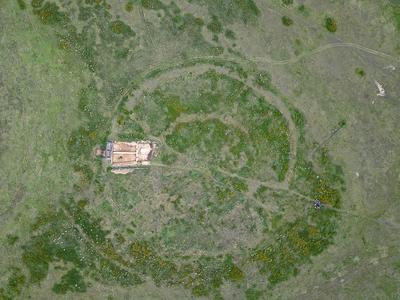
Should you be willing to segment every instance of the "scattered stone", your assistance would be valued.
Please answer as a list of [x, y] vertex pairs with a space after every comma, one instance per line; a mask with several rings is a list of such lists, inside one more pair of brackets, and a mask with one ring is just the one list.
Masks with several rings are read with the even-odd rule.
[[322, 202], [321, 204], [320, 199], [319, 201], [318, 199], [314, 201], [314, 208], [316, 209], [320, 209], [322, 206]]
[[381, 96], [382, 97], [386, 96], [386, 93], [384, 89], [382, 84], [381, 84], [375, 80], [374, 82], [377, 87], [379, 91], [379, 94], [378, 92], [377, 96]]

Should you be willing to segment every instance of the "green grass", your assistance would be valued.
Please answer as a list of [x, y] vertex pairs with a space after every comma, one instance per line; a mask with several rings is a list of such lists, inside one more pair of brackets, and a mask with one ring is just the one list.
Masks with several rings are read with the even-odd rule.
[[[255, 250], [253, 254], [253, 259], [259, 267], [261, 272], [267, 275], [269, 283], [273, 285], [286, 280], [290, 277], [296, 275], [299, 265], [309, 261], [309, 257], [313, 255], [317, 255], [323, 251], [327, 246], [333, 242], [333, 237], [336, 232], [336, 222], [332, 219], [325, 218], [322, 214], [333, 214], [328, 211], [320, 211], [316, 212], [310, 212], [310, 216], [307, 216], [298, 220], [294, 223], [288, 224], [282, 227], [276, 232], [277, 236], [285, 236], [277, 244], [265, 245]], [[310, 225], [306, 219], [311, 218], [311, 223], [317, 222], [316, 225]]]
[[146, 138], [146, 135], [143, 128], [137, 122], [133, 120], [129, 117], [125, 119], [122, 115], [122, 118], [117, 120], [121, 120], [118, 124], [118, 139], [124, 141], [141, 140]]
[[[118, 256], [109, 242], [106, 237], [108, 233], [100, 225], [98, 219], [94, 219], [83, 207], [71, 200], [66, 200], [64, 203], [68, 216], [62, 210], [58, 211], [49, 218], [44, 218], [35, 227], [36, 231], [40, 229], [37, 234], [33, 235], [30, 241], [23, 246], [23, 251], [22, 260], [28, 269], [30, 274], [29, 281], [34, 284], [38, 283], [46, 277], [49, 271], [49, 265], [54, 262], [61, 261], [65, 264], [69, 263], [75, 267], [62, 276], [60, 282], [55, 283], [52, 290], [58, 294], [64, 294], [69, 291], [72, 292], [85, 292], [86, 286], [81, 271], [92, 273], [92, 278], [98, 281], [103, 282], [112, 281], [123, 286], [137, 284], [141, 282], [140, 278], [137, 275], [119, 267], [112, 260], [116, 260], [122, 264], [126, 264]], [[82, 233], [77, 232], [75, 228], [80, 228]]]
[[[287, 124], [282, 119], [282, 115], [271, 107], [262, 99], [257, 99], [257, 104], [252, 104], [254, 95], [251, 91], [240, 93], [243, 84], [224, 75], [211, 71], [198, 76], [191, 84], [186, 80], [180, 79], [165, 87], [146, 94], [146, 101], [142, 101], [133, 108], [134, 114], [140, 121], [148, 124], [152, 135], [158, 136], [167, 129], [173, 131], [165, 137], [167, 145], [182, 153], [191, 152], [201, 155], [205, 155], [204, 149], [213, 155], [212, 162], [224, 168], [232, 169], [236, 168], [238, 159], [245, 154], [248, 163], [242, 167], [241, 173], [246, 176], [253, 176], [257, 171], [256, 164], [268, 166], [276, 173], [279, 180], [283, 180], [288, 166], [288, 156], [289, 146], [287, 138]], [[239, 108], [239, 123], [250, 129], [231, 128], [217, 119], [204, 122], [200, 121], [173, 124], [179, 117], [196, 113], [205, 114], [215, 112], [229, 112], [225, 107], [229, 107], [234, 101], [239, 101], [243, 103]], [[266, 72], [260, 72], [256, 78], [256, 84], [268, 90], [276, 91], [271, 82], [271, 76]], [[219, 149], [225, 146], [229, 148], [229, 156], [235, 158], [234, 162], [222, 157], [226, 154], [220, 153]], [[201, 88], [201, 94], [186, 89], [194, 85]], [[262, 154], [259, 149], [264, 149], [264, 154], [272, 155], [271, 159]], [[183, 96], [177, 95], [178, 90]], [[200, 152], [196, 149], [203, 148]], [[254, 153], [260, 154], [254, 157]], [[233, 115], [234, 119], [238, 117]]]
[[[339, 214], [330, 208], [337, 208], [341, 206], [341, 198], [340, 194], [344, 189], [343, 172], [340, 167], [332, 163], [327, 151], [322, 149], [317, 152], [313, 163], [306, 161], [304, 150], [298, 151], [294, 182], [290, 184], [303, 194], [319, 200], [328, 207], [321, 210], [311, 209], [312, 205], [309, 200], [299, 199], [304, 205], [311, 207], [305, 213], [301, 213], [295, 222], [285, 223], [280, 220], [273, 222], [274, 234], [285, 238], [270, 239], [273, 241], [261, 243], [253, 252], [252, 258], [261, 272], [267, 275], [269, 283], [273, 286], [297, 274], [299, 266], [309, 261], [309, 257], [319, 254], [331, 244], [336, 233]], [[304, 135], [305, 120], [303, 115], [298, 110], [291, 108], [292, 117], [301, 134]], [[268, 188], [262, 186], [255, 194], [256, 199], [262, 200], [271, 197]], [[305, 138], [301, 136], [300, 140], [304, 144]], [[258, 214], [264, 215], [261, 207]], [[345, 126], [345, 122], [340, 122], [340, 126]], [[274, 240], [280, 240], [277, 244]], [[307, 146], [303, 145], [300, 149]]]
[[225, 32], [225, 37], [230, 40], [234, 40], [236, 39], [236, 35], [235, 34], [232, 30], [228, 29]]
[[69, 271], [61, 277], [61, 279], [60, 283], [55, 284], [52, 289], [56, 294], [66, 294], [67, 292], [71, 292], [75, 293], [77, 292], [82, 293], [86, 292], [87, 287], [82, 276], [78, 270], [76, 269], [72, 269]]
[[13, 246], [19, 239], [19, 237], [11, 234], [8, 234], [6, 237], [6, 238], [8, 245], [9, 245]]
[[127, 1], [127, 2], [125, 6], [125, 10], [128, 12], [131, 12], [133, 10], [134, 6], [134, 4], [132, 0], [131, 0]]
[[34, 12], [42, 23], [46, 25], [51, 25], [60, 24], [66, 22], [66, 18], [65, 14], [60, 11], [58, 7], [55, 3], [48, 2], [44, 2], [43, 7], [39, 1], [33, 1], [32, 3], [32, 7], [34, 8], [33, 12]]
[[398, 1], [394, 0], [391, 1], [391, 6], [392, 10], [393, 18], [397, 31], [400, 31], [400, 3]]
[[24, 0], [17, 0], [18, 5], [21, 10], [27, 9], [26, 8], [26, 4]]
[[[154, 282], [151, 293], [178, 298], [203, 296], [220, 300], [228, 289], [239, 298], [261, 299], [279, 294], [295, 276], [300, 288], [317, 271], [324, 274], [347, 271], [339, 262], [334, 272], [321, 272], [317, 263], [308, 269], [331, 244], [338, 242], [332, 249], [345, 248], [339, 243], [348, 232], [339, 231], [351, 223], [334, 209], [349, 209], [354, 202], [342, 203], [341, 197], [346, 188], [344, 173], [354, 169], [338, 150], [348, 138], [351, 128], [342, 121], [336, 127], [343, 128], [337, 144], [319, 148], [310, 156], [315, 147], [309, 133], [319, 137], [326, 120], [318, 119], [313, 109], [304, 108], [315, 91], [281, 100], [287, 105], [299, 136], [297, 160], [289, 189], [310, 198], [299, 197], [290, 192], [266, 187], [267, 183], [285, 186], [290, 154], [288, 120], [270, 103], [234, 76], [278, 97], [282, 94], [293, 95], [292, 89], [313, 80], [305, 77], [289, 81], [284, 67], [281, 72], [242, 59], [259, 50], [257, 41], [245, 45], [242, 39], [251, 29], [257, 37], [263, 25], [271, 36], [271, 43], [284, 52], [287, 41], [275, 35], [279, 26], [300, 47], [313, 46], [314, 38], [308, 30], [299, 30], [296, 37], [280, 24], [273, 24], [263, 17], [263, 24], [257, 24], [266, 8], [251, 0], [193, 0], [187, 5], [162, 1], [84, 1], [77, 3], [33, 0], [29, 7], [20, 0], [3, 4], [0, 23], [5, 29], [0, 47], [1, 71], [0, 106], [1, 122], [0, 143], [1, 151], [0, 212], [7, 212], [2, 221], [0, 299], [72, 297], [88, 297], [100, 289], [119, 298], [129, 288], [134, 298], [141, 298], [142, 289], [148, 296], [148, 281]], [[154, 139], [159, 143], [154, 165], [123, 176], [115, 175], [93, 155], [93, 148], [104, 145], [110, 137], [123, 140]], [[335, 115], [321, 96], [315, 106], [329, 112], [327, 119], [335, 124], [341, 118], [353, 120], [344, 115], [339, 101]], [[379, 281], [382, 295], [395, 296], [395, 279], [385, 279]], [[304, 11], [306, 6], [291, 1], [275, 2], [282, 10]], [[149, 79], [159, 86], [144, 92], [144, 99], [134, 98], [142, 83]], [[319, 7], [311, 6], [306, 9], [309, 23], [321, 22]], [[185, 67], [207, 71], [199, 75], [186, 73], [174, 78], [174, 73]], [[380, 257], [370, 243], [373, 238], [365, 231], [364, 248]], [[204, 30], [210, 30], [218, 39], [214, 44], [203, 36]], [[315, 211], [311, 199], [320, 199], [326, 208]], [[222, 44], [235, 41], [235, 53], [227, 51]], [[236, 59], [202, 58], [222, 54]], [[366, 72], [357, 67], [354, 76], [366, 77]], [[336, 22], [332, 19], [327, 29], [336, 32]], [[308, 63], [305, 59], [295, 67], [300, 71]], [[280, 92], [273, 82], [289, 89]], [[344, 162], [345, 170], [331, 161]], [[228, 75], [217, 72], [216, 67], [222, 67]], [[267, 54], [273, 56], [277, 53], [267, 47]], [[168, 72], [164, 82], [157, 76]], [[332, 115], [341, 116], [332, 122]], [[374, 229], [382, 225], [374, 222]]]
[[266, 71], [265, 71], [255, 74], [255, 83], [259, 86], [267, 90], [274, 92], [275, 90], [275, 89], [272, 83], [272, 78], [270, 74]]
[[[10, 144], [16, 148], [12, 151], [6, 151], [1, 157], [1, 188], [3, 192], [0, 198], [0, 207], [8, 210], [7, 216], [2, 216], [18, 233], [13, 234], [26, 241], [26, 229], [32, 221], [35, 213], [44, 210], [53, 203], [57, 203], [60, 194], [71, 191], [71, 185], [75, 180], [73, 176], [74, 171], [66, 144], [69, 136], [81, 123], [76, 114], [78, 102], [78, 90], [85, 86], [88, 72], [73, 58], [57, 48], [57, 37], [49, 26], [33, 23], [37, 26], [43, 26], [42, 30], [37, 32], [33, 26], [28, 27], [29, 21], [28, 8], [19, 16], [19, 10], [9, 9], [15, 2], [3, 6], [8, 13], [2, 14], [3, 26], [3, 37], [0, 53], [2, 60], [7, 56], [7, 60], [2, 66], [3, 82], [5, 86], [0, 93], [2, 112], [7, 113], [7, 122], [2, 124], [2, 130], [7, 128], [7, 136], [2, 135], [1, 148]], [[8, 103], [9, 99], [25, 99], [15, 106], [9, 105], [5, 111], [4, 103]], [[14, 251], [22, 241], [11, 246], [7, 251]], [[4, 236], [11, 230], [7, 225], [4, 229]], [[16, 29], [20, 34], [15, 35]], [[7, 22], [14, 18], [13, 22]], [[11, 224], [21, 224], [16, 226]]]
[[26, 283], [26, 277], [24, 273], [23, 273], [21, 269], [15, 267], [11, 267], [10, 270], [11, 273], [4, 288], [0, 288], [0, 298], [5, 300], [17, 298], [21, 293]]
[[164, 8], [164, 4], [159, 0], [142, 0], [140, 1], [143, 7], [147, 9], [158, 10], [162, 9]]
[[208, 22], [207, 28], [212, 32], [216, 34], [218, 34], [222, 32], [223, 31], [223, 27], [216, 16], [212, 16], [211, 22], [209, 24]]
[[120, 34], [127, 37], [131, 37], [135, 36], [135, 34], [133, 30], [127, 25], [121, 21], [119, 20], [114, 21], [110, 22], [111, 30], [113, 33]]
[[286, 6], [289, 6], [293, 4], [293, 0], [282, 0], [282, 4]]
[[166, 151], [168, 150], [164, 150], [161, 154], [161, 158], [160, 158], [162, 162], [163, 163], [168, 165], [172, 165], [173, 164], [177, 161], [178, 157], [176, 153], [170, 153]]
[[211, 14], [216, 16], [225, 23], [231, 23], [236, 21], [240, 21], [246, 24], [257, 19], [257, 18], [261, 14], [257, 6], [253, 0], [221, 0], [217, 1], [209, 0], [187, 0], [188, 2], [204, 6], [206, 6]]
[[246, 300], [257, 300], [261, 298], [263, 293], [260, 291], [254, 288], [250, 288], [245, 291]]

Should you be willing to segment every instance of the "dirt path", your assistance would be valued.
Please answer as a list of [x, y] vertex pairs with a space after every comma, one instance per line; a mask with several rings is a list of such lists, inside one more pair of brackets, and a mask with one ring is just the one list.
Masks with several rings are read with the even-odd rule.
[[[310, 197], [290, 189], [288, 185], [293, 175], [296, 158], [298, 138], [298, 132], [292, 119], [289, 111], [285, 104], [278, 97], [271, 93], [254, 86], [250, 79], [244, 80], [238, 76], [233, 74], [230, 70], [210, 63], [202, 63], [192, 66], [184, 67], [180, 64], [165, 66], [168, 70], [152, 79], [147, 80], [141, 85], [139, 89], [134, 91], [134, 99], [138, 99], [143, 96], [144, 91], [149, 90], [153, 90], [162, 82], [169, 82], [174, 80], [179, 77], [184, 76], [189, 74], [200, 75], [210, 70], [210, 68], [241, 82], [252, 89], [280, 111], [287, 120], [290, 133], [289, 139], [290, 143], [290, 157], [289, 166], [284, 182], [268, 181], [262, 181], [255, 179], [242, 177], [224, 170], [218, 170], [229, 176], [233, 176], [247, 181], [247, 182], [259, 185], [264, 185], [272, 189], [286, 191], [293, 195], [295, 195], [310, 203], [315, 200]], [[356, 49], [391, 60], [400, 61], [399, 59], [385, 53], [352, 43], [332, 43], [321, 47], [293, 58], [285, 60], [276, 60], [260, 57], [254, 57], [249, 60], [256, 62], [262, 62], [275, 65], [282, 65], [295, 63], [304, 58], [335, 48], [351, 48]], [[326, 209], [332, 209], [350, 217], [356, 217], [383, 225], [389, 226], [395, 229], [399, 228], [399, 224], [366, 216], [359, 215], [351, 211], [330, 207]], [[204, 169], [189, 166], [185, 167], [174, 167], [173, 168], [184, 170], [195, 170], [204, 174]], [[197, 57], [197, 59], [222, 59], [219, 57]], [[154, 166], [172, 168], [170, 166], [159, 164], [151, 164]], [[161, 68], [154, 66], [154, 69], [150, 69], [148, 73]], [[129, 94], [129, 88], [124, 95]], [[189, 60], [195, 61], [196, 57]], [[207, 175], [211, 175], [210, 171]]]
[[342, 42], [338, 43], [332, 43], [325, 45], [319, 47], [315, 49], [308, 52], [305, 52], [295, 57], [289, 59], [283, 60], [275, 60], [265, 57], [249, 57], [248, 59], [254, 62], [258, 62], [265, 63], [272, 65], [284, 65], [298, 62], [304, 58], [312, 56], [330, 49], [337, 48], [351, 48], [359, 50], [373, 55], [392, 60], [399, 62], [400, 59], [392, 56], [388, 54], [372, 49], [353, 43]]
[[[217, 171], [228, 176], [238, 178], [248, 182], [250, 184], [255, 184], [261, 186], [265, 186], [271, 189], [286, 192], [290, 194], [298, 197], [306, 202], [311, 206], [315, 199], [311, 197], [289, 188], [288, 184], [284, 182], [282, 183], [274, 181], [263, 181], [252, 178], [249, 178], [238, 175], [238, 174], [223, 170], [218, 167]], [[361, 215], [349, 210], [342, 209], [333, 207], [329, 205], [325, 204], [325, 209], [333, 210], [346, 215], [353, 218], [355, 217], [381, 225], [389, 226], [396, 230], [400, 229], [400, 225], [396, 223], [385, 220], [378, 219], [368, 216]], [[151, 166], [175, 169], [186, 171], [196, 171], [206, 176], [211, 177], [215, 182], [216, 180], [208, 169], [201, 168], [197, 167], [185, 166], [173, 166], [162, 164], [158, 164], [156, 163]], [[261, 203], [258, 203], [262, 206], [265, 206]]]
[[251, 79], [244, 80], [238, 76], [233, 74], [225, 68], [206, 63], [203, 64], [169, 70], [156, 77], [143, 82], [139, 89], [135, 90], [133, 100], [130, 100], [127, 104], [129, 107], [137, 104], [140, 100], [145, 98], [144, 91], [152, 91], [159, 86], [161, 82], [166, 83], [176, 80], [178, 78], [189, 74], [199, 76], [212, 69], [219, 73], [234, 79], [242, 83], [253, 90], [257, 94], [262, 97], [270, 104], [280, 111], [288, 123], [290, 151], [289, 164], [288, 170], [285, 177], [284, 184], [287, 184], [292, 179], [294, 172], [294, 166], [296, 161], [297, 145], [299, 137], [299, 134], [288, 109], [281, 99], [275, 95], [254, 85], [251, 81]]

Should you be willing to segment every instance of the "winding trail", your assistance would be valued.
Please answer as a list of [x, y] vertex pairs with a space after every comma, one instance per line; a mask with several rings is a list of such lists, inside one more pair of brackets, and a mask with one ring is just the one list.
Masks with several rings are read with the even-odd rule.
[[245, 80], [234, 74], [226, 68], [207, 63], [197, 65], [168, 70], [160, 74], [154, 78], [149, 79], [143, 82], [138, 89], [134, 91], [133, 99], [131, 99], [126, 105], [131, 106], [135, 105], [140, 101], [145, 98], [145, 91], [152, 91], [162, 83], [170, 82], [184, 76], [189, 74], [199, 76], [211, 70], [214, 70], [219, 73], [240, 82], [245, 86], [253, 90], [257, 95], [261, 96], [270, 104], [280, 111], [287, 122], [289, 132], [289, 136], [288, 136], [290, 148], [288, 169], [285, 176], [284, 184], [288, 184], [293, 177], [299, 136], [297, 129], [291, 117], [290, 111], [280, 98], [272, 93], [258, 87], [251, 82], [251, 77]]
[[353, 43], [341, 42], [343, 43], [332, 43], [321, 46], [315, 49], [308, 52], [305, 52], [295, 57], [289, 59], [283, 60], [275, 60], [265, 57], [251, 57], [247, 58], [251, 61], [256, 62], [266, 63], [272, 65], [284, 65], [298, 62], [304, 58], [312, 56], [330, 49], [337, 48], [351, 48], [359, 50], [377, 56], [388, 59], [393, 60], [400, 62], [400, 58], [372, 49]]
[[[300, 61], [331, 49], [344, 48], [349, 48], [354, 49], [389, 60], [393, 63], [400, 63], [400, 58], [372, 49], [353, 43], [340, 42], [336, 43], [330, 43], [288, 59], [282, 60], [276, 60], [266, 57], [258, 57], [238, 58], [214, 56], [206, 56], [192, 57], [180, 63], [160, 65], [160, 64], [151, 65], [144, 74], [150, 74], [155, 71], [164, 70], [158, 75], [153, 78], [146, 80], [146, 76], [142, 77], [144, 81], [139, 81], [139, 88], [135, 91], [130, 85], [123, 93], [118, 104], [119, 105], [123, 98], [133, 92], [134, 99], [141, 97], [146, 89], [154, 89], [163, 81], [171, 81], [181, 76], [184, 76], [191, 72], [193, 74], [201, 74], [207, 71], [211, 68], [222, 74], [226, 75], [241, 82], [250, 88], [279, 110], [287, 120], [290, 134], [289, 138], [290, 144], [290, 154], [289, 167], [284, 182], [270, 181], [262, 181], [250, 178], [244, 178], [236, 174], [231, 173], [224, 170], [217, 170], [226, 175], [237, 177], [252, 183], [264, 185], [272, 189], [284, 191], [297, 196], [307, 202], [312, 203], [314, 199], [289, 188], [289, 183], [293, 175], [294, 165], [296, 161], [297, 146], [299, 135], [288, 109], [281, 99], [271, 93], [256, 87], [249, 79], [245, 80], [234, 74], [230, 69], [214, 65], [212, 60], [225, 61], [235, 63], [255, 64], [262, 63], [270, 65], [286, 65], [296, 63]], [[350, 217], [355, 217], [381, 225], [385, 225], [390, 227], [395, 230], [400, 228], [399, 224], [378, 219], [368, 216], [363, 216], [347, 210], [330, 207], [325, 208], [337, 211]], [[185, 63], [195, 62], [198, 60], [211, 60], [208, 64], [200, 62], [192, 66], [185, 66]], [[160, 164], [158, 165], [152, 164], [156, 167], [172, 168], [169, 166]], [[180, 168], [183, 170], [193, 169], [188, 166]], [[200, 168], [194, 168], [200, 172], [205, 172]]]
[[[285, 192], [298, 197], [304, 201], [312, 204], [316, 200], [309, 196], [292, 189], [285, 183], [266, 181], [241, 176], [235, 173], [223, 170], [219, 168], [216, 171], [228, 176], [233, 177], [244, 180], [251, 184], [256, 184], [260, 186], [264, 186], [274, 190]], [[400, 225], [396, 223], [385, 220], [378, 219], [368, 216], [361, 215], [353, 212], [353, 211], [337, 208], [327, 204], [324, 204], [325, 209], [333, 210], [347, 215], [351, 217], [356, 217], [367, 221], [376, 223], [377, 224], [390, 226], [393, 229], [400, 230]], [[195, 171], [216, 180], [208, 169], [203, 168], [199, 167], [185, 166], [174, 166], [156, 163], [154, 163], [150, 166], [174, 169], [185, 171]], [[259, 204], [263, 206], [261, 202]]]
[[[325, 45], [320, 46], [314, 49], [291, 58], [283, 60], [275, 60], [267, 57], [255, 56], [244, 58], [238, 58], [215, 56], [197, 56], [191, 57], [185, 60], [185, 62], [194, 61], [203, 59], [212, 59], [224, 60], [230, 62], [241, 61], [245, 63], [264, 63], [272, 65], [281, 65], [292, 64], [297, 62], [305, 58], [312, 56], [330, 49], [339, 48], [350, 48], [355, 49], [377, 56], [391, 60], [400, 63], [400, 58], [383, 52], [360, 45], [355, 43], [347, 42], [339, 42], [337, 43], [329, 43]], [[148, 74], [156, 70], [159, 70], [163, 68], [179, 68], [182, 64], [182, 62], [179, 63], [162, 65], [159, 63], [149, 66], [146, 72]], [[133, 82], [131, 82], [122, 94], [116, 106], [116, 109], [124, 97], [128, 95], [132, 90], [132, 86]]]
[[[291, 154], [288, 171], [285, 180], [287, 183], [292, 177], [294, 164], [296, 159], [298, 134], [289, 112], [287, 108], [279, 98], [273, 94], [254, 86], [249, 79], [244, 80], [238, 76], [232, 74], [228, 69], [211, 64], [204, 63], [200, 65], [196, 65], [188, 67], [182, 66], [185, 62], [194, 62], [197, 60], [210, 60], [217, 59], [223, 61], [232, 62], [241, 61], [245, 63], [265, 63], [271, 65], [283, 65], [292, 64], [330, 49], [341, 48], [350, 48], [359, 50], [364, 52], [400, 63], [400, 58], [390, 55], [386, 53], [357, 44], [348, 42], [340, 42], [336, 43], [330, 43], [288, 59], [282, 60], [276, 60], [266, 57], [258, 57], [256, 56], [244, 58], [231, 58], [216, 56], [204, 56], [192, 57], [181, 63], [172, 64], [161, 66], [157, 64], [151, 66], [147, 69], [146, 74], [162, 69], [167, 69], [155, 78], [142, 81], [139, 90], [135, 91], [135, 97], [143, 95], [143, 91], [147, 88], [155, 88], [161, 79], [172, 80], [183, 75], [187, 75], [190, 72], [201, 73], [205, 72], [204, 68], [211, 67], [223, 74], [231, 77], [243, 83], [271, 102], [284, 116], [288, 122], [290, 134], [290, 154]], [[131, 83], [122, 94], [115, 108], [115, 112], [125, 97], [133, 91]], [[201, 72], [200, 67], [204, 67]]]

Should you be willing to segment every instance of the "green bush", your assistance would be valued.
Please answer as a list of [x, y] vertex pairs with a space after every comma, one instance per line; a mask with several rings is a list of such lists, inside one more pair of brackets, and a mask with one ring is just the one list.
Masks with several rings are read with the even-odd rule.
[[224, 262], [224, 269], [225, 277], [227, 280], [234, 281], [234, 282], [243, 280], [244, 276], [243, 272], [233, 263], [233, 259], [232, 256], [227, 256]]
[[128, 1], [125, 6], [125, 10], [128, 12], [131, 12], [132, 11], [134, 6], [133, 7], [133, 3], [132, 0], [128, 0]]
[[20, 268], [15, 267], [11, 267], [11, 274], [4, 288], [0, 288], [0, 299], [8, 300], [20, 298], [18, 296], [20, 295], [26, 283], [26, 277]]
[[61, 277], [61, 281], [53, 286], [52, 291], [56, 293], [57, 294], [65, 294], [69, 291], [72, 292], [77, 292], [82, 293], [86, 292], [86, 285], [81, 274], [80, 273], [77, 269], [73, 268]]
[[216, 16], [212, 16], [212, 20], [211, 21], [207, 26], [208, 29], [212, 32], [216, 34], [217, 34], [221, 33], [223, 29], [222, 24], [221, 24]]
[[141, 0], [141, 3], [144, 8], [148, 9], [157, 10], [164, 9], [165, 7], [163, 3], [159, 0]]
[[262, 87], [267, 90], [272, 91], [274, 91], [274, 88], [272, 84], [272, 79], [271, 75], [267, 72], [266, 71], [262, 71], [255, 75], [255, 82], [258, 86]]
[[289, 17], [288, 16], [284, 16], [280, 19], [282, 20], [282, 24], [286, 26], [291, 26], [293, 24], [293, 20]]
[[[45, 2], [44, 6], [40, 7], [40, 1], [35, 1], [35, 4], [32, 0], [32, 5], [34, 8], [34, 13], [38, 16], [40, 21], [44, 24], [52, 25], [64, 22], [66, 21], [66, 16], [64, 13], [60, 12], [58, 6], [54, 3]], [[38, 7], [37, 9], [35, 8]]]
[[26, 4], [24, 0], [17, 0], [18, 5], [21, 10], [27, 9], [26, 8]]
[[231, 30], [229, 29], [228, 28], [225, 32], [225, 36], [227, 39], [234, 40], [236, 39], [235, 33]]
[[116, 21], [112, 21], [110, 24], [111, 31], [117, 34], [120, 34], [124, 36], [129, 37], [135, 36], [135, 34], [131, 27], [127, 25], [123, 22], [119, 20], [114, 20]]
[[365, 77], [366, 76], [366, 72], [361, 68], [357, 67], [355, 70], [355, 73], [361, 77]]
[[286, 6], [289, 6], [293, 4], [293, 0], [282, 0], [282, 4]]
[[332, 17], [326, 17], [325, 20], [325, 26], [328, 31], [333, 33], [337, 31], [337, 24], [334, 18]]
[[8, 245], [13, 246], [19, 239], [19, 237], [15, 235], [7, 234], [6, 239]]

